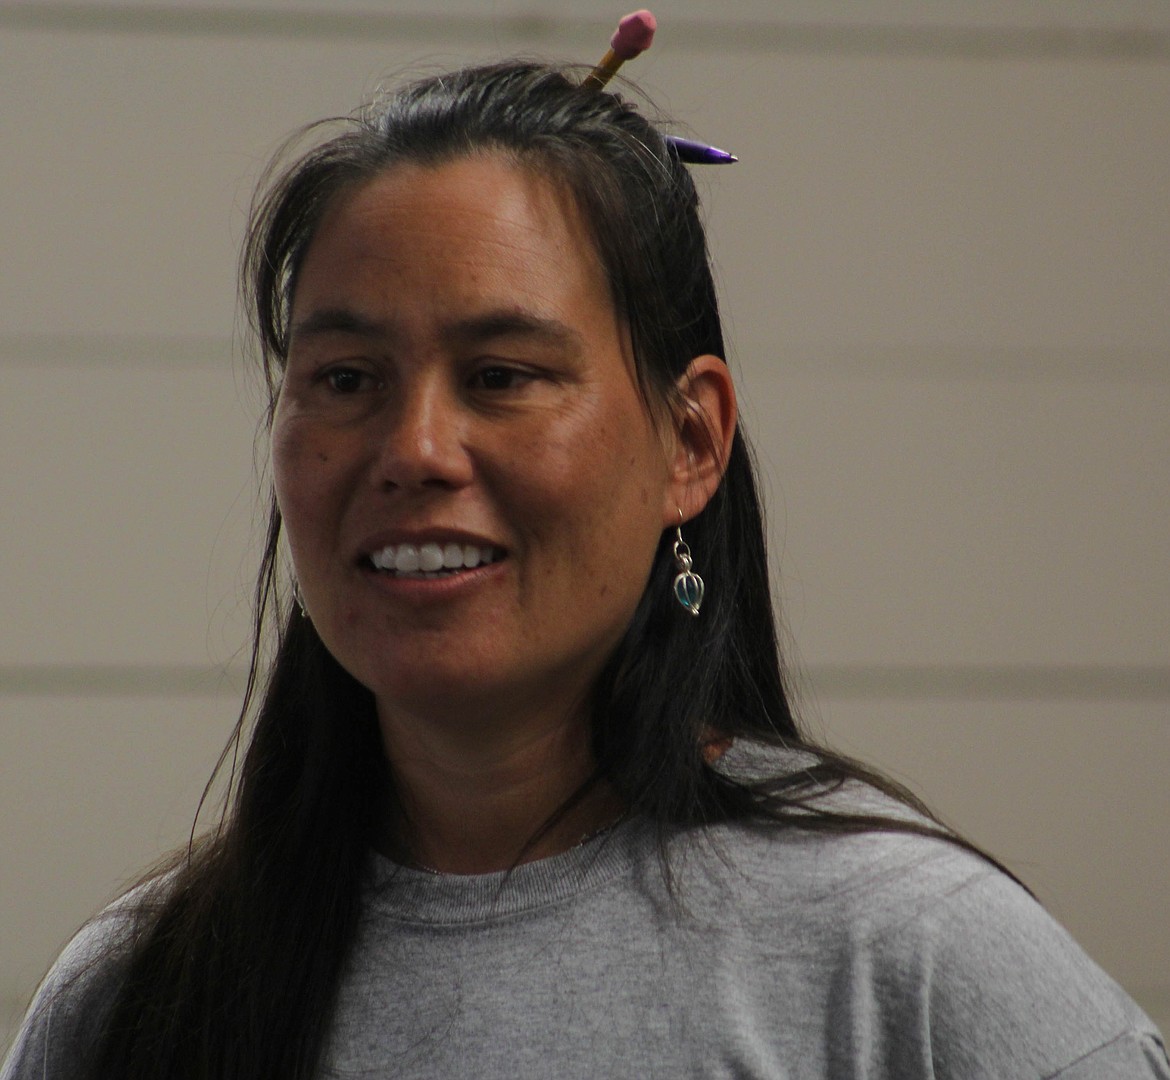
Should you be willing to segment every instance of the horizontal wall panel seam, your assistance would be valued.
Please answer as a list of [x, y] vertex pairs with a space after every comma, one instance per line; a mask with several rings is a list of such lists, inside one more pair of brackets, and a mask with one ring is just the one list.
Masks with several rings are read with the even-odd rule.
[[[272, 10], [190, 6], [182, 8], [99, 4], [16, 2], [0, 6], [0, 27], [57, 32], [143, 34], [195, 37], [257, 37], [326, 40], [441, 40], [454, 44], [478, 44], [504, 37], [532, 45], [558, 40], [603, 41], [612, 32], [612, 19], [573, 19], [529, 13], [491, 16]], [[1091, 57], [1170, 61], [1170, 32], [1142, 27], [1084, 27], [1056, 25], [1026, 28], [986, 25], [960, 27], [891, 25], [877, 22], [847, 25], [751, 20], [718, 22], [683, 18], [670, 22], [670, 38], [676, 47], [755, 52], [982, 57], [993, 59]]]
[[[819, 698], [991, 700], [1061, 700], [1170, 701], [1170, 666], [1066, 665], [1009, 665], [979, 664], [923, 665], [811, 664], [798, 671], [798, 685]], [[239, 696], [246, 682], [246, 671], [239, 666], [78, 664], [0, 664], [0, 695], [75, 696]]]
[[162, 369], [201, 367], [222, 367], [240, 358], [241, 350], [231, 337], [223, 335], [190, 335], [186, 336], [83, 334], [0, 334], [0, 364], [9, 367], [33, 366], [40, 370], [46, 367], [156, 367]]
[[0, 695], [145, 697], [150, 696], [240, 696], [246, 683], [247, 674], [242, 668], [173, 664], [120, 665], [116, 664], [0, 664]]
[[1170, 666], [1127, 666], [1080, 664], [1058, 665], [1010, 665], [978, 664], [925, 665], [905, 664], [877, 665], [850, 664], [807, 665], [801, 672], [803, 683], [819, 698], [923, 700], [991, 700], [1052, 701], [1057, 700], [1170, 701]]

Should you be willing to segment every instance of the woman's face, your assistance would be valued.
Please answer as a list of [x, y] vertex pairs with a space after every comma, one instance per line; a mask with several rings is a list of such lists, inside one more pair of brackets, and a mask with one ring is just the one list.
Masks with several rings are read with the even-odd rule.
[[672, 486], [674, 441], [670, 424], [655, 425], [637, 388], [627, 334], [612, 305], [594, 248], [571, 200], [534, 172], [488, 154], [435, 166], [400, 165], [343, 197], [325, 216], [301, 266], [293, 304], [288, 362], [274, 420], [272, 451], [277, 496], [306, 608], [329, 651], [378, 698], [379, 712], [440, 713], [471, 720], [487, 711], [517, 717], [575, 710], [624, 631], [643, 591], [661, 530], [678, 520]]

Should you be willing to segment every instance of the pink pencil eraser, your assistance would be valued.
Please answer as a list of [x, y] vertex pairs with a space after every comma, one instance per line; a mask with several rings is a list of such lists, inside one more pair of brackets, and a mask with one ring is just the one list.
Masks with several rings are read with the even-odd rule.
[[650, 47], [656, 28], [656, 19], [649, 10], [643, 9], [627, 15], [621, 19], [610, 41], [610, 47], [618, 58], [624, 61], [635, 57]]

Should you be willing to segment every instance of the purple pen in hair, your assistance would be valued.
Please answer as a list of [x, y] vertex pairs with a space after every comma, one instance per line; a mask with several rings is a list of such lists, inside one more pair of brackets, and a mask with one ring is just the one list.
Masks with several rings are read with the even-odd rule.
[[738, 158], [729, 152], [701, 142], [667, 134], [664, 139], [682, 162], [690, 164], [725, 164], [738, 162]]

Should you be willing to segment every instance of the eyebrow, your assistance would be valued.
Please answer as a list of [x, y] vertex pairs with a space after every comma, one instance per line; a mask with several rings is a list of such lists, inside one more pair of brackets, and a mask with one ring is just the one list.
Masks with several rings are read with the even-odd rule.
[[331, 334], [343, 334], [367, 338], [384, 337], [390, 332], [388, 325], [348, 309], [338, 308], [318, 309], [303, 319], [295, 321], [291, 327], [290, 338], [325, 336]]
[[[450, 344], [475, 345], [510, 337], [533, 340], [568, 351], [581, 352], [585, 346], [579, 332], [561, 321], [536, 315], [522, 309], [506, 309], [453, 320], [441, 328], [441, 337]], [[399, 335], [393, 322], [372, 318], [349, 308], [322, 308], [293, 323], [290, 339], [309, 338], [338, 334], [372, 340], [393, 340]]]

